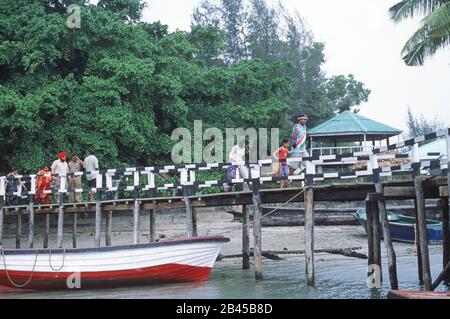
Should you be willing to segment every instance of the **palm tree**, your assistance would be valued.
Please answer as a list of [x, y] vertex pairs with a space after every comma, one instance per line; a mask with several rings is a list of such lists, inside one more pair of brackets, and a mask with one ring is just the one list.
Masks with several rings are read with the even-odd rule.
[[408, 66], [414, 66], [423, 65], [425, 58], [434, 55], [440, 49], [450, 44], [450, 0], [403, 0], [390, 8], [389, 12], [393, 21], [400, 22], [406, 19], [415, 17], [417, 15], [425, 17], [421, 21], [421, 26], [406, 43], [402, 51], [402, 55], [405, 62]]

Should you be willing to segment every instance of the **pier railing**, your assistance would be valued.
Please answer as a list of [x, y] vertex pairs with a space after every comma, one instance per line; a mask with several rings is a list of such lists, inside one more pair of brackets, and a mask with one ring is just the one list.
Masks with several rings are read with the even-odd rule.
[[[0, 198], [15, 196], [24, 198], [42, 194], [51, 194], [55, 195], [84, 193], [108, 194], [120, 192], [128, 192], [133, 193], [133, 197], [156, 197], [160, 191], [168, 191], [177, 192], [189, 187], [197, 191], [215, 187], [223, 188], [225, 184], [251, 184], [258, 180], [260, 184], [271, 183], [287, 180], [291, 182], [303, 182], [308, 178], [314, 182], [335, 179], [347, 180], [373, 176], [388, 177], [399, 175], [419, 175], [424, 174], [443, 175], [448, 174], [449, 156], [445, 159], [437, 160], [420, 161], [418, 144], [441, 138], [446, 138], [449, 145], [449, 129], [437, 132], [368, 151], [356, 152], [340, 155], [318, 156], [300, 158], [288, 158], [288, 165], [304, 165], [306, 169], [297, 174], [289, 176], [277, 176], [273, 174], [272, 165], [279, 164], [271, 159], [261, 160], [257, 162], [197, 164], [173, 165], [111, 169], [87, 172], [79, 172], [59, 175], [50, 173], [42, 176], [47, 177], [51, 176], [60, 180], [59, 187], [41, 191], [37, 191], [37, 180], [40, 176], [36, 174], [0, 177]], [[346, 172], [340, 171], [321, 173], [317, 173], [316, 167], [332, 163], [336, 165], [354, 165], [358, 163], [364, 163], [359, 169]], [[68, 178], [80, 178], [85, 179], [88, 175], [95, 176], [95, 187], [91, 188], [87, 187], [76, 189], [68, 189]], [[248, 178], [239, 178], [228, 180], [224, 173], [231, 166], [246, 166], [250, 172]], [[379, 159], [386, 160], [407, 160], [405, 164], [381, 167], [378, 163]], [[202, 172], [216, 172], [219, 178], [203, 180], [200, 176]], [[410, 146], [412, 155], [401, 153], [383, 154], [392, 151], [396, 151]], [[16, 187], [15, 191], [8, 190], [6, 186], [8, 181]], [[173, 177], [171, 182], [166, 182], [160, 177], [165, 175]]]

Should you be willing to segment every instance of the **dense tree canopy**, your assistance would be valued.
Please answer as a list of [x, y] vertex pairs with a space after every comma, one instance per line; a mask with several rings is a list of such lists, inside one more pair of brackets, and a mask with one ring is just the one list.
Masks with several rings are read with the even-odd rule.
[[312, 33], [307, 27], [299, 14], [290, 12], [280, 4], [274, 7], [269, 6], [265, 0], [203, 0], [194, 11], [192, 25], [218, 28], [223, 33], [226, 43], [223, 53], [225, 63], [230, 64], [251, 59], [260, 59], [265, 62], [282, 61], [288, 61], [290, 65], [285, 74], [293, 80], [293, 89], [290, 94], [284, 96], [283, 100], [288, 106], [288, 110], [284, 124], [286, 134], [293, 122], [300, 113], [308, 113], [311, 120], [310, 125], [315, 125], [330, 118], [334, 114], [348, 110], [358, 111], [357, 106], [367, 101], [371, 91], [366, 89], [363, 84], [355, 79], [353, 75], [327, 78], [323, 70], [325, 59], [323, 43], [315, 41]]
[[280, 125], [281, 119], [273, 114], [284, 114], [286, 106], [279, 98], [290, 90], [290, 80], [282, 74], [286, 64], [282, 62], [264, 63], [259, 60], [242, 61], [225, 68], [218, 57], [224, 45], [218, 30], [213, 28], [194, 28], [191, 33], [183, 32], [168, 33], [166, 26], [139, 22], [143, 3], [136, 0], [101, 1], [95, 6], [81, 0], [81, 29], [70, 29], [66, 26], [68, 1], [18, 0], [2, 0], [0, 4], [0, 135], [2, 171], [15, 167], [25, 171], [34, 170], [53, 159], [60, 150], [83, 155], [94, 151], [104, 166], [147, 164], [167, 160], [173, 143], [170, 139], [171, 131], [179, 126], [191, 127], [194, 118], [204, 119], [209, 125], [271, 127]]
[[[151, 164], [168, 161], [174, 141], [169, 138], [176, 127], [192, 127], [194, 119], [204, 120], [205, 126], [226, 127], [288, 127], [293, 114], [303, 111], [310, 113], [315, 123], [345, 108], [352, 108], [367, 98], [368, 92], [352, 78], [327, 79], [321, 68], [324, 62], [323, 44], [315, 42], [298, 17], [292, 17], [284, 10], [272, 10], [261, 0], [252, 0], [252, 12], [239, 0], [224, 0], [221, 9], [229, 13], [225, 22], [217, 9], [209, 6], [210, 13], [196, 11], [197, 18], [211, 19], [206, 23], [194, 23], [190, 32], [168, 32], [168, 27], [156, 22], [151, 24], [140, 21], [145, 2], [138, 0], [101, 0], [95, 6], [86, 0], [1, 0], [0, 5], [0, 142], [2, 149], [0, 156], [0, 172], [18, 167], [22, 172], [35, 171], [53, 159], [60, 150], [82, 155], [93, 152], [97, 155], [103, 167]], [[67, 27], [68, 6], [75, 3], [81, 7], [81, 29]], [[277, 19], [283, 19], [286, 31], [282, 33], [277, 26]], [[355, 85], [349, 87], [340, 83], [349, 81]]]

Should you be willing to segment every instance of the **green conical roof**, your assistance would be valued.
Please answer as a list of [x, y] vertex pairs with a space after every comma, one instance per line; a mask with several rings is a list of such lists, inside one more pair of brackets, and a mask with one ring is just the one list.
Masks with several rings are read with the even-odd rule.
[[392, 136], [401, 134], [402, 131], [376, 121], [367, 118], [358, 114], [348, 111], [346, 111], [308, 131], [310, 136], [320, 136], [343, 135], [358, 135], [363, 134], [370, 135], [374, 135], [378, 134], [383, 135], [390, 135]]

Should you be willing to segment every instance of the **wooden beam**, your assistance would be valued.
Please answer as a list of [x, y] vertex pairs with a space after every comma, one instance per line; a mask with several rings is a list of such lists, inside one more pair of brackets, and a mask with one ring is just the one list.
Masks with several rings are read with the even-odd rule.
[[101, 245], [101, 233], [102, 213], [102, 207], [97, 195], [97, 199], [95, 208], [95, 232], [94, 243], [96, 247], [100, 247]]
[[17, 214], [16, 225], [16, 249], [20, 249], [21, 248], [21, 244], [22, 226], [22, 216], [19, 211]]
[[136, 199], [135, 201], [134, 199], [133, 219], [133, 234], [134, 244], [139, 244], [140, 242], [140, 201]]
[[150, 228], [149, 230], [150, 232], [149, 238], [150, 242], [155, 242], [156, 240], [156, 233], [155, 220], [156, 216], [155, 215], [156, 213], [154, 209], [150, 209], [149, 212], [150, 226], [149, 224]]
[[249, 210], [250, 206], [244, 205], [242, 207], [243, 216], [242, 221], [242, 244], [243, 262], [242, 267], [245, 271], [246, 270], [250, 269], [250, 234], [249, 236], [250, 230], [250, 225]]
[[187, 236], [188, 238], [192, 238], [193, 236], [193, 207], [192, 207], [190, 199], [186, 196], [185, 195], [184, 202], [185, 202], [186, 220]]
[[33, 196], [31, 196], [29, 204], [29, 214], [28, 241], [28, 246], [31, 250], [33, 248], [34, 244], [34, 231], [35, 215], [35, 211], [34, 207]]
[[4, 207], [3, 196], [0, 196], [0, 246], [1, 246], [3, 242], [3, 238], [4, 220]]
[[440, 186], [439, 189], [439, 196], [443, 198], [449, 198], [449, 195], [448, 186]]
[[[449, 204], [449, 199], [447, 196], [446, 198], [442, 198], [440, 201], [440, 206], [442, 215], [443, 233], [443, 267], [444, 267], [450, 263], [450, 227]], [[447, 274], [447, 275], [444, 280], [446, 284], [450, 284], [450, 274]]]
[[72, 246], [73, 248], [77, 248], [77, 228], [78, 214], [73, 214], [72, 229]]
[[63, 207], [64, 199], [64, 194], [60, 192], [59, 197], [58, 216], [57, 235], [57, 248], [62, 248], [63, 246], [63, 241], [64, 221], [64, 205]]
[[51, 215], [47, 214], [45, 216], [45, 226], [44, 235], [43, 248], [45, 249], [49, 247], [49, 242], [50, 224], [50, 216]]
[[315, 282], [314, 257], [314, 191], [312, 185], [310, 186], [306, 186], [305, 193], [305, 250], [306, 270], [307, 280], [308, 286], [314, 286]]
[[423, 286], [423, 279], [422, 258], [421, 249], [420, 238], [420, 234], [418, 225], [419, 223], [418, 205], [417, 198], [415, 198], [414, 201], [414, 207], [415, 223], [414, 227], [415, 239], [415, 245], [417, 257], [418, 273], [419, 284]]
[[192, 208], [192, 221], [193, 237], [198, 237], [198, 216], [197, 212], [195, 208]]
[[420, 243], [422, 262], [423, 279], [425, 290], [431, 290], [432, 286], [432, 282], [430, 266], [428, 244], [428, 234], [427, 227], [426, 214], [425, 201], [423, 192], [422, 179], [421, 177], [416, 177], [415, 182], [417, 202], [418, 214], [418, 224], [420, 239]]
[[112, 245], [112, 225], [113, 213], [112, 211], [108, 211], [106, 214], [105, 233], [105, 242], [107, 247], [113, 246]]
[[254, 256], [255, 278], [257, 280], [263, 280], [262, 254], [262, 209], [261, 204], [262, 206], [261, 196], [259, 190], [260, 185], [258, 180], [253, 180], [253, 195], [254, 217], [253, 233], [254, 237]]

